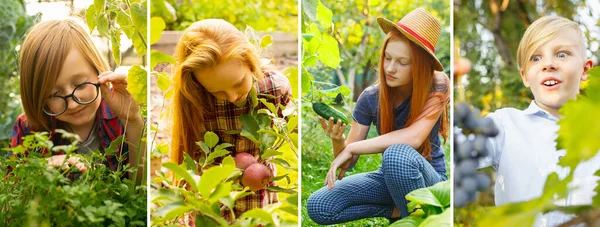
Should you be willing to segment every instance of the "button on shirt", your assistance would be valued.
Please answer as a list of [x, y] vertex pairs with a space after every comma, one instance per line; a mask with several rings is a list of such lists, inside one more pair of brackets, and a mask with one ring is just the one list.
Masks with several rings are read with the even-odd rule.
[[[495, 200], [497, 207], [504, 204], [530, 200], [541, 196], [546, 179], [550, 173], [556, 172], [562, 180], [569, 174], [569, 168], [558, 166], [558, 160], [566, 154], [566, 150], [557, 150], [555, 141], [559, 127], [557, 123], [558, 119], [541, 108], [533, 100], [529, 107], [523, 111], [512, 108], [502, 108], [486, 116], [493, 119], [499, 130], [498, 136], [488, 139], [488, 147], [491, 154], [486, 158], [481, 160], [480, 167], [493, 166], [497, 172], [495, 188]], [[580, 163], [574, 173], [574, 179], [569, 185], [571, 189], [567, 197], [556, 202], [556, 205], [566, 206], [591, 204], [598, 178], [592, 175], [600, 168], [600, 153], [590, 160]], [[558, 212], [551, 212], [544, 215], [538, 215], [533, 226], [555, 226], [570, 220], [573, 216]]]

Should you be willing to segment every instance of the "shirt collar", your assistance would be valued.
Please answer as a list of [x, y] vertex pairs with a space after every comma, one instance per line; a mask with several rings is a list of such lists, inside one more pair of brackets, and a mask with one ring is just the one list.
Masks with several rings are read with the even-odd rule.
[[539, 107], [535, 102], [535, 100], [532, 100], [528, 108], [524, 110], [523, 111], [524, 115], [529, 115], [538, 116], [553, 121], [558, 121], [558, 118], [557, 118], [548, 112]]
[[117, 117], [115, 113], [109, 108], [108, 103], [107, 105], [103, 99], [100, 104], [99, 108], [97, 112], [97, 118], [100, 118], [105, 120], [109, 120], [113, 119]]

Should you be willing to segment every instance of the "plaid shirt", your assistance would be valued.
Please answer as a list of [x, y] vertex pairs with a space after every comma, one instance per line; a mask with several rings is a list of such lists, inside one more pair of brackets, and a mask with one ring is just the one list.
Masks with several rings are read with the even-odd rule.
[[[104, 101], [102, 101], [96, 113], [96, 125], [99, 126], [97, 131], [100, 142], [101, 151], [104, 149], [109, 147], [111, 142], [124, 133], [124, 128], [121, 122]], [[27, 123], [27, 118], [25, 114], [21, 114], [17, 119], [12, 129], [12, 138], [11, 147], [16, 147], [22, 144], [24, 135], [26, 136], [32, 133]], [[71, 142], [65, 139], [61, 138], [60, 134], [51, 133], [51, 139], [55, 146], [70, 144]], [[111, 155], [107, 155], [107, 161], [106, 163], [111, 169], [116, 170], [118, 166], [117, 156]], [[127, 152], [128, 148], [127, 143], [123, 143], [122, 148], [121, 146], [117, 147], [117, 155], [120, 156], [122, 152]], [[52, 153], [52, 155], [58, 155], [65, 154], [64, 150]], [[40, 152], [44, 155], [49, 151], [44, 149]], [[125, 157], [126, 163], [129, 157]]]
[[[251, 97], [247, 97], [247, 104], [242, 107], [238, 107], [232, 103], [222, 100], [217, 100], [213, 95], [212, 97], [215, 104], [214, 113], [205, 115], [205, 124], [206, 130], [211, 131], [217, 134], [222, 142], [233, 144], [235, 149], [232, 153], [232, 155], [243, 152], [253, 154], [256, 158], [259, 154], [259, 151], [255, 144], [250, 140], [238, 134], [229, 134], [225, 131], [234, 130], [242, 130], [242, 125], [238, 118], [241, 114], [245, 114], [249, 112], [251, 103]], [[268, 94], [276, 97], [275, 99], [267, 98], [268, 102], [275, 104], [275, 106], [281, 105], [286, 106], [290, 100], [291, 96], [291, 86], [287, 78], [279, 72], [275, 71], [264, 71], [265, 76], [262, 81], [257, 82], [253, 85], [258, 94]], [[247, 196], [236, 201], [234, 212], [238, 215], [247, 210], [265, 206], [269, 204], [278, 202], [277, 193], [264, 190], [258, 190], [255, 194]], [[275, 164], [267, 162], [265, 164], [272, 172], [274, 177], [276, 175]], [[260, 101], [257, 109], [267, 108]], [[275, 185], [273, 181], [268, 183], [272, 186]]]

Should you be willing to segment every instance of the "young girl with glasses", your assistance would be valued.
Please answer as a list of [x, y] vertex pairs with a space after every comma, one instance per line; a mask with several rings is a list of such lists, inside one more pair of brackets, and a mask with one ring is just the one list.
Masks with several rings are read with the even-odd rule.
[[[128, 153], [126, 161], [130, 163], [137, 163], [137, 152], [145, 149], [140, 140], [143, 133], [144, 121], [138, 106], [127, 89], [126, 74], [112, 73], [108, 64], [94, 44], [86, 31], [73, 20], [52, 20], [39, 23], [30, 30], [21, 47], [19, 66], [21, 99], [25, 113], [20, 115], [13, 126], [11, 147], [15, 147], [23, 143], [23, 137], [34, 132], [48, 131], [55, 146], [71, 143], [64, 139], [54, 130], [61, 129], [79, 136], [78, 154], [88, 154], [94, 150], [104, 151], [118, 136], [124, 135], [127, 142], [118, 147], [116, 155], [107, 155], [107, 165], [114, 170], [118, 165], [117, 156]], [[61, 166], [65, 160], [66, 154], [62, 151], [50, 151], [44, 149], [40, 151], [44, 156], [51, 152], [47, 157], [50, 165]], [[67, 160], [67, 165], [73, 165], [83, 172], [88, 169], [78, 158], [74, 157]]]

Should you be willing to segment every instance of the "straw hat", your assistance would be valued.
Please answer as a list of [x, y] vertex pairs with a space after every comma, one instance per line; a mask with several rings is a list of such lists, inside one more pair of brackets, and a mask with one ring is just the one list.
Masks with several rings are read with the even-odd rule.
[[424, 8], [417, 8], [402, 18], [398, 23], [394, 23], [382, 17], [377, 18], [378, 23], [381, 28], [386, 34], [395, 29], [400, 32], [414, 43], [421, 47], [435, 59], [435, 64], [434, 69], [440, 71], [444, 70], [442, 65], [435, 55], [435, 49], [441, 33], [441, 22], [423, 9]]

